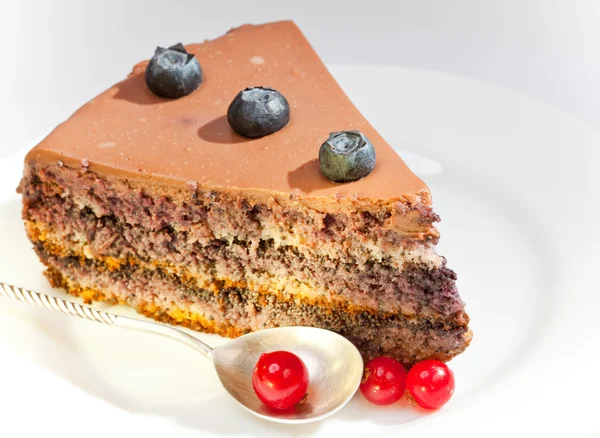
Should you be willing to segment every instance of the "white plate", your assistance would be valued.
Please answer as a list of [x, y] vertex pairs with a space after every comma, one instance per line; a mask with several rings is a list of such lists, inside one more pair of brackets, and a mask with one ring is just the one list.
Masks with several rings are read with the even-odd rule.
[[[600, 239], [596, 223], [600, 214], [597, 171], [600, 161], [598, 133], [572, 117], [514, 92], [461, 77], [397, 68], [338, 66], [331, 70], [364, 113], [432, 188], [436, 210], [442, 215], [440, 251], [459, 274], [459, 287], [471, 316], [474, 338], [470, 349], [450, 363], [458, 380], [454, 399], [442, 410], [429, 416], [402, 403], [386, 408], [371, 407], [358, 394], [343, 411], [321, 423], [299, 427], [271, 424], [251, 416], [227, 398], [209, 364], [201, 356], [167, 340], [69, 318], [5, 300], [0, 304], [0, 357], [3, 372], [0, 393], [0, 431], [18, 427], [23, 435], [59, 430], [63, 437], [134, 433], [143, 436], [311, 436], [396, 436], [405, 429], [413, 437], [447, 434], [454, 429], [463, 437], [518, 432], [517, 436], [591, 436], [600, 433], [598, 364], [600, 359], [600, 331], [597, 323], [600, 295], [597, 279]], [[0, 279], [49, 293], [40, 265], [26, 240], [19, 217], [20, 201], [14, 192], [19, 179], [23, 152], [0, 161]], [[212, 336], [200, 336], [209, 343], [218, 344], [226, 340]]]

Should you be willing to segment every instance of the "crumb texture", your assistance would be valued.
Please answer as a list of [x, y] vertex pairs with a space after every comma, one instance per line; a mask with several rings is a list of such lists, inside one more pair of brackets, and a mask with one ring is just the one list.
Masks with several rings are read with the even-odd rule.
[[124, 303], [153, 318], [227, 336], [238, 336], [245, 332], [286, 325], [307, 325], [334, 330], [354, 342], [366, 358], [384, 354], [394, 356], [407, 365], [426, 358], [449, 359], [463, 351], [471, 340], [467, 316], [457, 290], [455, 273], [446, 266], [446, 260], [434, 251], [438, 236], [433, 223], [439, 219], [427, 205], [391, 204], [385, 208], [324, 213], [294, 200], [265, 202], [225, 192], [204, 191], [192, 183], [184, 189], [154, 191], [132, 186], [126, 179], [109, 179], [85, 167], [76, 170], [64, 165], [44, 165], [34, 162], [27, 164], [21, 188], [27, 233], [44, 265], [51, 283], [87, 300], [107, 300]]
[[470, 341], [471, 335], [464, 321], [449, 325], [429, 319], [409, 319], [399, 315], [391, 317], [380, 317], [367, 312], [351, 313], [333, 309], [328, 309], [268, 294], [262, 294], [238, 288], [223, 288], [216, 292], [183, 285], [177, 277], [168, 275], [160, 270], [148, 271], [134, 267], [113, 271], [92, 261], [83, 263], [78, 259], [56, 257], [46, 254], [41, 250], [38, 255], [49, 268], [46, 274], [53, 286], [63, 288], [73, 295], [80, 296], [88, 302], [102, 300], [130, 305], [142, 314], [163, 322], [182, 325], [192, 329], [232, 337], [236, 337], [248, 332], [267, 328], [298, 325], [320, 327], [340, 333], [354, 343], [366, 360], [382, 355], [392, 356], [408, 367], [422, 359], [432, 358], [447, 361], [464, 350]]

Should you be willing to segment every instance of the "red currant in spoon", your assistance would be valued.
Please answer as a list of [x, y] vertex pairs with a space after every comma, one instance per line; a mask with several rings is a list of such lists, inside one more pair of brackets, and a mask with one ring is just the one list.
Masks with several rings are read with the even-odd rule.
[[259, 399], [270, 408], [276, 410], [286, 410], [291, 408], [301, 401], [307, 394], [309, 378], [307, 368], [300, 358], [294, 354], [287, 351], [273, 351], [275, 352], [265, 353], [261, 355], [254, 370], [252, 377], [252, 381], [253, 387]]

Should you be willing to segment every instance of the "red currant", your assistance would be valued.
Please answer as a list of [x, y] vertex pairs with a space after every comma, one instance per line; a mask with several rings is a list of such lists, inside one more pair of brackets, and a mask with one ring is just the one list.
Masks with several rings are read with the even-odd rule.
[[414, 365], [409, 371], [407, 377], [407, 386], [408, 390], [418, 405], [426, 409], [437, 409], [443, 406], [450, 399], [453, 394], [455, 386], [455, 382], [453, 373], [446, 364], [438, 360], [424, 360]]
[[253, 373], [252, 379], [253, 387], [258, 397], [264, 404], [273, 409], [278, 410], [286, 410], [291, 408], [302, 400], [306, 396], [309, 382], [308, 370], [302, 360], [294, 354], [287, 351], [274, 351], [276, 352], [265, 353], [260, 356]]
[[360, 389], [365, 398], [372, 403], [379, 405], [387, 405], [396, 402], [403, 396], [406, 386], [406, 372], [403, 366], [397, 361], [388, 357], [381, 357], [371, 360], [366, 364], [362, 380], [360, 385]]

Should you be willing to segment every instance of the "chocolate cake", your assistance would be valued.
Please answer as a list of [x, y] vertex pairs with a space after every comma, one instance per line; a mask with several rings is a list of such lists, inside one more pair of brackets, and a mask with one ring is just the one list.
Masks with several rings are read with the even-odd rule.
[[[263, 328], [292, 325], [316, 326], [336, 331], [353, 341], [366, 358], [388, 354], [408, 366], [427, 357], [448, 360], [463, 351], [470, 342], [469, 320], [455, 285], [456, 275], [434, 249], [439, 238], [429, 190], [352, 104], [293, 22], [279, 22], [256, 26], [244, 25], [215, 40], [174, 48], [200, 61], [195, 73], [203, 81], [192, 91], [177, 99], [161, 97], [151, 92], [145, 76], [148, 60], [137, 64], [127, 78], [88, 102], [28, 153], [20, 188], [23, 198], [23, 215], [27, 232], [53, 286], [89, 301], [102, 300], [126, 304], [153, 319], [232, 337]], [[289, 123], [278, 131], [255, 139], [236, 134], [227, 118], [228, 106], [240, 91], [253, 86], [273, 87], [289, 101]], [[332, 131], [357, 130], [370, 140], [377, 154], [373, 172], [353, 182], [334, 182], [322, 173], [319, 162], [319, 149]]]

